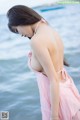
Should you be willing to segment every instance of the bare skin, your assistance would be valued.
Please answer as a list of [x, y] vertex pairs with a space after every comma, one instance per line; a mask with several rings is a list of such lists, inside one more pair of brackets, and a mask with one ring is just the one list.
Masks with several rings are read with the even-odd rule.
[[[57, 72], [63, 69], [63, 64], [64, 48], [63, 43], [57, 32], [55, 32], [53, 28], [52, 28], [48, 25], [42, 22], [41, 22], [38, 27], [37, 30], [38, 31], [34, 34], [36, 26], [38, 23], [35, 24], [31, 26], [26, 27], [26, 26], [21, 27], [23, 26], [16, 27], [14, 28], [18, 30], [19, 34], [23, 34], [24, 36], [31, 37], [31, 44], [32, 52], [31, 65], [34, 70], [41, 72], [47, 76], [49, 78], [50, 82], [50, 92], [51, 108], [51, 119], [49, 120], [59, 120], [58, 116], [59, 104], [59, 82], [65, 82], [62, 79], [61, 73], [59, 73]], [[27, 30], [27, 34], [26, 32]]]
[[59, 83], [62, 79], [61, 73], [58, 73], [56, 72], [62, 70], [63, 66], [63, 48], [64, 50], [63, 44], [59, 36], [51, 27], [44, 25], [42, 26], [44, 27], [40, 27], [37, 32], [37, 35], [33, 35], [35, 36], [33, 37], [31, 42], [32, 52], [33, 53], [31, 61], [31, 65], [35, 70], [43, 72], [43, 74], [44, 74], [49, 78], [50, 82], [50, 92], [51, 108], [51, 119], [49, 120], [59, 120], [58, 116], [59, 106]]
[[[59, 73], [57, 72], [63, 69], [63, 64], [64, 48], [63, 43], [60, 37], [56, 31], [54, 31], [54, 29], [49, 26], [48, 26], [43, 23], [42, 24], [43, 27], [39, 28], [38, 32], [37, 30], [37, 34], [35, 34], [32, 38], [31, 43], [31, 45], [34, 40], [36, 45], [37, 44], [39, 50], [39, 48], [42, 49], [39, 47], [41, 43], [41, 47], [42, 45], [46, 45], [43, 47], [46, 47], [48, 49], [50, 56], [51, 59], [54, 66], [55, 70], [56, 71], [59, 78], [60, 83], [61, 82], [64, 82], [62, 79], [61, 73]], [[36, 57], [34, 52], [32, 48], [32, 52], [31, 65], [33, 69], [39, 72], [41, 72], [47, 76], [47, 73], [46, 75], [45, 71], [39, 61]], [[38, 39], [39, 37], [39, 41]], [[36, 42], [37, 41], [39, 42]], [[46, 56], [46, 53], [45, 54]]]

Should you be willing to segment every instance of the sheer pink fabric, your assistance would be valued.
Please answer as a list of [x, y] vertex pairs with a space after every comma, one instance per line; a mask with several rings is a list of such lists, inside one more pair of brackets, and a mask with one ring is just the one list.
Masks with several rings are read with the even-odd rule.
[[[62, 120], [80, 120], [80, 96], [79, 92], [74, 83], [72, 78], [70, 77], [65, 68], [64, 68], [60, 71], [58, 72], [61, 72], [62, 75], [64, 80], [66, 81], [64, 82], [60, 82], [60, 95], [59, 110], [59, 119]], [[48, 77], [43, 74], [44, 73], [38, 72], [32, 69], [31, 64], [31, 60], [32, 52], [30, 51], [28, 55], [29, 58], [28, 63], [30, 69], [36, 74], [38, 86], [40, 95], [41, 113], [42, 111], [42, 120], [50, 120], [51, 105], [50, 102], [50, 85]]]

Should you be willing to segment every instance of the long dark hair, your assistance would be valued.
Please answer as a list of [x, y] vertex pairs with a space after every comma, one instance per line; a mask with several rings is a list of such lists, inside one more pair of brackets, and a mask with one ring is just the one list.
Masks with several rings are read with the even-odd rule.
[[64, 56], [63, 63], [64, 65], [68, 67], [70, 66], [68, 62], [66, 60]]
[[[30, 25], [35, 23], [39, 21], [43, 18], [44, 20], [44, 18], [37, 13], [37, 12], [30, 8], [26, 6], [22, 5], [17, 5], [15, 6], [14, 6], [8, 10], [7, 14], [8, 20], [8, 26], [10, 30], [11, 31], [15, 33], [18, 33], [18, 31], [15, 31], [13, 28], [13, 26], [18, 26], [21, 25], [19, 26], [24, 25]], [[66, 62], [65, 57], [63, 61], [64, 65], [68, 66], [70, 65]]]
[[10, 30], [11, 31], [15, 33], [17, 33], [17, 31], [16, 31], [11, 27], [16, 26], [18, 26], [21, 25], [19, 26], [24, 25], [30, 25], [35, 23], [41, 20], [41, 18], [44, 18], [41, 16], [36, 12], [32, 9], [26, 6], [22, 5], [17, 5], [15, 6], [14, 6], [10, 9], [8, 10], [7, 15], [9, 22], [8, 21], [8, 26]]

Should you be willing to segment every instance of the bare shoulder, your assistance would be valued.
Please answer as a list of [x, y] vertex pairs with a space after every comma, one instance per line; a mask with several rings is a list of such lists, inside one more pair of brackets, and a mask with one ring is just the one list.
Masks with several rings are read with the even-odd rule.
[[45, 47], [50, 48], [54, 47], [55, 49], [55, 44], [57, 40], [57, 44], [59, 42], [60, 44], [61, 40], [61, 39], [59, 35], [52, 27], [47, 25], [48, 26], [43, 26], [43, 28], [39, 28], [41, 29], [36, 33], [38, 34], [35, 34], [31, 41], [31, 46], [33, 46], [34, 45], [40, 47], [38, 48], [42, 47], [40, 48]]
[[52, 29], [48, 26], [45, 26], [39, 30], [37, 34], [34, 35], [31, 41], [31, 45], [35, 44], [39, 45], [43, 44], [41, 45], [48, 45], [46, 44], [50, 43], [50, 39], [52, 38], [52, 32], [51, 34]]

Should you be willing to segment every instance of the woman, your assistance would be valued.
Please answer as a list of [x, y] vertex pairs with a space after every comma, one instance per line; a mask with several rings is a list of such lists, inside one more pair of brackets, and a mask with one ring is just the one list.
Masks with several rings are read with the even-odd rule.
[[15, 33], [21, 34], [23, 36], [27, 37], [32, 40], [31, 41], [30, 43], [32, 50], [33, 51], [29, 52], [29, 67], [36, 73], [39, 90], [40, 94], [40, 98], [42, 115], [42, 120], [80, 120], [80, 96], [78, 91], [72, 79], [68, 74], [65, 68], [64, 69], [64, 65], [69, 65], [63, 60], [64, 56], [64, 48], [63, 43], [60, 37], [56, 31], [50, 26], [49, 25], [47, 21], [36, 12], [30, 8], [26, 6], [21, 5], [17, 5], [15, 6], [14, 6], [10, 9], [9, 10], [7, 14], [8, 20], [8, 26], [11, 31]]

